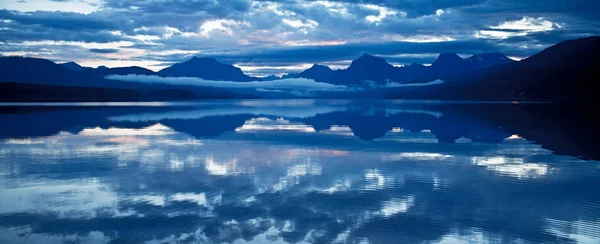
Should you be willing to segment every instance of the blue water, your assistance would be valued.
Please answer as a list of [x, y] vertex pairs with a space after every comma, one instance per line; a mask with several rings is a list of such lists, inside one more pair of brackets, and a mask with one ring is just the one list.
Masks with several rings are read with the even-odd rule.
[[0, 106], [0, 243], [377, 243], [600, 243], [600, 171], [592, 122], [560, 113], [567, 110], [556, 104], [532, 104], [420, 101], [340, 100], [223, 100], [173, 103], [99, 103], [13, 104]]

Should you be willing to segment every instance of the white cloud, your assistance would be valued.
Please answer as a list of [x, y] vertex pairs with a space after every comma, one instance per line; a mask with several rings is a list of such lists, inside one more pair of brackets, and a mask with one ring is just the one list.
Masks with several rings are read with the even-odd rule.
[[554, 23], [544, 19], [545, 18], [536, 18], [524, 17], [520, 20], [512, 21], [507, 21], [496, 26], [490, 26], [491, 29], [519, 30], [535, 32], [553, 30], [554, 28]]
[[478, 38], [506, 39], [507, 38], [517, 36], [525, 36], [531, 33], [555, 30], [557, 28], [562, 30], [563, 26], [559, 24], [549, 21], [544, 18], [539, 18], [523, 17], [522, 19], [513, 21], [506, 21], [495, 26], [489, 26], [490, 30], [480, 30], [475, 33], [475, 37]]
[[407, 197], [409, 198], [403, 199], [394, 198], [388, 201], [383, 202], [383, 205], [380, 211], [381, 214], [386, 217], [390, 217], [396, 214], [400, 213], [404, 213], [408, 211], [413, 205], [414, 207], [414, 197], [412, 196]]
[[287, 10], [282, 10], [280, 4], [279, 4], [275, 2], [258, 2], [254, 1], [251, 6], [258, 11], [264, 12], [265, 11], [269, 11], [274, 13], [275, 15], [280, 16], [298, 16], [295, 12]]
[[360, 5], [365, 8], [379, 11], [379, 15], [370, 15], [364, 18], [368, 21], [368, 22], [378, 24], [385, 18], [388, 16], [397, 14], [398, 13], [388, 8], [370, 4], [366, 4], [364, 5]]
[[241, 26], [249, 27], [251, 25], [247, 22], [241, 22], [230, 19], [218, 19], [214, 20], [205, 21], [200, 27], [200, 34], [205, 37], [210, 37], [210, 34], [214, 32], [221, 33], [231, 36], [233, 36], [234, 28]]
[[249, 132], [272, 131], [292, 131], [297, 132], [316, 133], [315, 129], [311, 126], [304, 124], [291, 122], [288, 120], [281, 118], [274, 120], [267, 118], [261, 117], [259, 118], [253, 118], [245, 122], [242, 126], [235, 129], [236, 132]]
[[101, 0], [90, 0], [68, 1], [37, 0], [28, 0], [24, 1], [14, 0], [2, 0], [0, 3], [0, 9], [18, 10], [23, 12], [44, 11], [56, 11], [73, 12], [85, 14], [89, 14], [100, 9], [102, 2]]
[[287, 19], [283, 19], [282, 22], [292, 27], [297, 28], [316, 28], [318, 25], [318, 23], [312, 20], [308, 20], [305, 22], [304, 22], [301, 20], [295, 20]]
[[173, 134], [176, 133], [172, 129], [161, 124], [156, 124], [151, 126], [139, 129], [120, 128], [112, 127], [107, 129], [103, 129], [99, 127], [93, 128], [87, 128], [82, 130], [78, 135], [89, 136], [157, 136]]

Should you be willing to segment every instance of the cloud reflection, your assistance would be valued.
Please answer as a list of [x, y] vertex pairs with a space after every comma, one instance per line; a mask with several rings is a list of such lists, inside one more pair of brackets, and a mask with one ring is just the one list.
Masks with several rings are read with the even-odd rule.
[[[491, 143], [445, 143], [438, 140], [435, 130], [421, 129], [412, 131], [393, 124], [382, 139], [371, 141], [359, 140], [350, 126], [342, 125], [316, 127], [291, 118], [257, 116], [249, 118], [233, 132], [200, 140], [160, 123], [152, 123], [146, 126], [123, 123], [60, 133], [52, 136], [27, 139], [6, 139], [0, 143], [0, 232], [1, 240], [35, 242], [44, 238], [58, 242], [127, 242], [282, 243], [381, 242], [440, 243], [468, 241], [540, 242], [547, 241], [596, 241], [599, 234], [584, 229], [597, 228], [600, 209], [589, 185], [597, 183], [597, 165], [557, 156], [530, 141]], [[526, 218], [518, 218], [524, 208], [528, 210]], [[577, 198], [584, 194], [591, 199]], [[527, 184], [534, 180], [542, 184]], [[578, 168], [567, 164], [578, 163]], [[587, 206], [582, 208], [565, 206]]]
[[260, 117], [262, 118], [253, 118], [245, 122], [242, 126], [235, 129], [236, 132], [241, 133], [249, 133], [263, 131], [290, 131], [310, 133], [316, 133], [315, 129], [310, 126], [300, 123], [294, 123], [282, 118], [274, 120], [267, 118]]

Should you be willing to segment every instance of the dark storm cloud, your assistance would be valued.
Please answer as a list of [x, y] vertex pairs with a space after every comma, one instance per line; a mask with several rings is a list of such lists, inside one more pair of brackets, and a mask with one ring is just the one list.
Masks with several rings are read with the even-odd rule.
[[116, 36], [104, 31], [97, 32], [91, 31], [80, 31], [76, 32], [63, 30], [55, 30], [49, 33], [46, 29], [34, 26], [29, 27], [15, 26], [4, 30], [0, 30], [0, 42], [10, 42], [37, 41], [45, 40], [56, 41], [71, 41], [94, 42], [99, 42], [101, 43], [119, 41], [124, 39], [122, 37]]
[[249, 9], [251, 2], [250, 0], [230, 0], [224, 1], [204, 0], [190, 1], [168, 0], [127, 0], [123, 1], [119, 0], [107, 0], [104, 5], [111, 8], [124, 9], [132, 9], [136, 11], [150, 13], [169, 12], [175, 14], [187, 14], [201, 12], [205, 12], [217, 15], [228, 15], [237, 12], [244, 12]]
[[118, 52], [118, 49], [89, 49], [90, 52], [106, 54], [110, 53], [114, 53]]
[[58, 29], [62, 29], [75, 31], [86, 30], [112, 30], [119, 29], [119, 25], [116, 23], [78, 13], [64, 12], [56, 12], [38, 11], [25, 14], [16, 11], [0, 10], [0, 19], [6, 19], [11, 20], [26, 26], [30, 26], [33, 25], [48, 28], [47, 30]]

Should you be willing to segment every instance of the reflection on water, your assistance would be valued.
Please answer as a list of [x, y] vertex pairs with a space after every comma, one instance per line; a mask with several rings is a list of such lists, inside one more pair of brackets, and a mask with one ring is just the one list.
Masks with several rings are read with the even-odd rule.
[[[221, 101], [146, 107], [95, 107], [26, 108], [1, 110], [0, 149], [0, 243], [107, 243], [111, 242], [186, 243], [561, 243], [600, 243], [600, 238], [600, 166], [599, 162], [575, 157], [581, 152], [556, 154], [559, 147], [546, 137], [475, 113], [464, 105], [425, 104], [376, 101], [347, 101], [282, 100], [278, 101]], [[519, 114], [513, 108], [490, 103], [470, 106], [494, 106], [496, 113]]]

